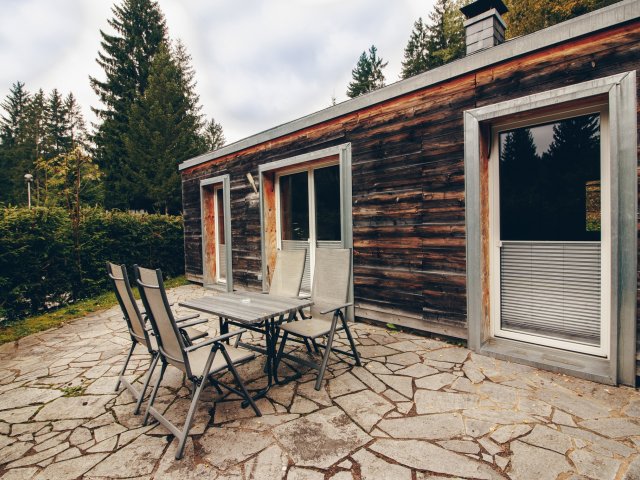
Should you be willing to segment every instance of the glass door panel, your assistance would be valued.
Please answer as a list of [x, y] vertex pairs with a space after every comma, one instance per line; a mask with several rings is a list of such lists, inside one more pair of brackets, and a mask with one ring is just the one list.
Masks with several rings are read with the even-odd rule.
[[341, 237], [340, 188], [339, 169], [338, 165], [328, 167], [320, 168], [313, 171], [315, 196], [316, 244], [317, 248], [341, 248], [342, 244]]
[[512, 338], [528, 335], [597, 347], [601, 345], [601, 155], [600, 114], [591, 114], [539, 125], [499, 132], [499, 230], [498, 241], [500, 268], [499, 334]]
[[304, 274], [301, 289], [306, 292], [310, 291], [310, 274], [311, 270], [309, 250], [310, 228], [309, 195], [308, 171], [297, 173], [279, 177], [280, 221], [280, 232], [281, 246], [283, 250], [298, 250], [302, 249], [307, 251]]
[[218, 283], [226, 283], [226, 259], [225, 230], [224, 207], [223, 189], [218, 187], [215, 191], [215, 220], [216, 226], [215, 230], [216, 248], [216, 275]]

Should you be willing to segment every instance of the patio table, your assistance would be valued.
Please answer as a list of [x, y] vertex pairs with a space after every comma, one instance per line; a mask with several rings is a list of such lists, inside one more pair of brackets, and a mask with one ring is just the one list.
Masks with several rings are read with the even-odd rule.
[[256, 393], [254, 400], [263, 397], [275, 383], [279, 383], [275, 372], [276, 344], [278, 337], [278, 326], [281, 322], [293, 320], [299, 310], [311, 306], [314, 302], [308, 298], [293, 298], [281, 297], [253, 292], [235, 292], [211, 296], [207, 296], [179, 302], [180, 306], [195, 310], [218, 317], [220, 322], [220, 334], [228, 333], [230, 324], [261, 333], [265, 335], [266, 348], [242, 342], [238, 343], [246, 348], [265, 354], [267, 358], [266, 364], [267, 386]]

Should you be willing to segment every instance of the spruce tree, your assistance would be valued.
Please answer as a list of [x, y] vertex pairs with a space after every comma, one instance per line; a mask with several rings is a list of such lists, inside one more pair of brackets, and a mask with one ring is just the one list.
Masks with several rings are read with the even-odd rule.
[[45, 119], [44, 119], [46, 158], [52, 158], [69, 151], [71, 144], [71, 139], [69, 135], [69, 131], [68, 116], [62, 95], [55, 87], [51, 92], [47, 100], [45, 107]]
[[132, 208], [165, 213], [178, 213], [181, 208], [181, 186], [178, 166], [180, 162], [203, 152], [205, 147], [199, 132], [202, 127], [201, 117], [194, 102], [195, 95], [186, 88], [192, 80], [186, 67], [185, 60], [177, 50], [171, 52], [168, 47], [162, 46], [156, 54], [151, 65], [148, 86], [143, 96], [132, 106], [127, 133], [123, 137], [128, 157], [139, 160], [126, 166], [125, 174], [131, 177], [135, 186]]
[[101, 80], [91, 77], [90, 82], [104, 107], [93, 109], [101, 121], [94, 138], [96, 159], [105, 173], [105, 187], [109, 194], [106, 198], [106, 207], [130, 208], [131, 204], [131, 191], [134, 186], [124, 173], [128, 163], [138, 160], [127, 157], [127, 150], [124, 143], [124, 137], [130, 124], [129, 117], [132, 107], [144, 94], [147, 88], [150, 66], [154, 56], [162, 44], [167, 42], [167, 31], [164, 17], [157, 2], [152, 0], [123, 0], [122, 4], [112, 7], [113, 17], [108, 23], [115, 31], [115, 35], [102, 32], [101, 50], [96, 61], [104, 69], [106, 80]]
[[402, 62], [401, 78], [405, 79], [428, 70], [428, 42], [429, 38], [427, 28], [420, 17], [415, 23], [409, 39], [407, 45], [404, 50], [404, 58]]
[[66, 124], [68, 129], [67, 133], [70, 143], [70, 149], [72, 150], [78, 147], [88, 150], [88, 134], [85, 121], [80, 107], [73, 93], [69, 93], [64, 101], [64, 105], [66, 116]]
[[26, 200], [23, 175], [30, 172], [31, 164], [30, 152], [26, 140], [27, 109], [30, 101], [30, 96], [23, 82], [14, 83], [7, 97], [1, 102], [0, 106], [4, 111], [0, 116], [0, 186], [0, 203], [10, 204], [19, 204]]
[[428, 53], [427, 66], [431, 69], [445, 64], [462, 57], [465, 53], [465, 36], [463, 24], [463, 16], [460, 11], [460, 7], [467, 3], [463, 0], [437, 0], [429, 17], [428, 38]]
[[202, 134], [207, 150], [211, 151], [216, 150], [225, 145], [226, 141], [223, 131], [222, 125], [218, 123], [213, 119], [207, 121]]
[[367, 52], [362, 52], [356, 66], [352, 71], [352, 80], [348, 86], [347, 94], [351, 99], [361, 95], [383, 87], [385, 86], [385, 78], [382, 70], [386, 67], [388, 62], [384, 62], [382, 58], [377, 56], [377, 49], [373, 44]]

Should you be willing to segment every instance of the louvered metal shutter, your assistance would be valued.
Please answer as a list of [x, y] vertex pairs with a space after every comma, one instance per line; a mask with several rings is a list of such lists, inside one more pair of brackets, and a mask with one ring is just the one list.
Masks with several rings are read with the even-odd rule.
[[601, 242], [517, 242], [503, 241], [501, 249], [501, 329], [541, 335], [596, 345], [600, 345], [601, 307]]

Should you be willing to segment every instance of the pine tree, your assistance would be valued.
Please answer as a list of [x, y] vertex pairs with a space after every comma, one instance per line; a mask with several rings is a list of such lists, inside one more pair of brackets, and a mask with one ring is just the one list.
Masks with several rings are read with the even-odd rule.
[[69, 151], [71, 146], [71, 140], [69, 133], [68, 115], [64, 103], [62, 96], [58, 90], [54, 88], [51, 92], [47, 100], [45, 107], [45, 117], [44, 121], [46, 158], [52, 158]]
[[384, 62], [382, 58], [377, 56], [377, 49], [373, 44], [367, 52], [362, 52], [356, 66], [352, 71], [352, 80], [348, 86], [347, 94], [351, 99], [380, 88], [384, 87], [385, 83], [385, 79], [382, 70], [386, 67], [388, 62]]
[[178, 213], [181, 208], [181, 188], [178, 166], [180, 162], [203, 152], [204, 144], [199, 133], [202, 127], [202, 121], [194, 102], [195, 94], [187, 88], [192, 80], [185, 62], [178, 49], [171, 52], [168, 47], [163, 47], [156, 53], [151, 66], [148, 86], [143, 96], [131, 109], [128, 131], [123, 137], [128, 157], [138, 159], [135, 163], [128, 165], [125, 173], [131, 177], [135, 186], [132, 208], [165, 213]]
[[0, 107], [4, 110], [4, 114], [0, 115], [0, 186], [0, 203], [13, 204], [22, 203], [23, 197], [26, 202], [23, 175], [29, 172], [31, 167], [26, 137], [27, 110], [30, 99], [30, 95], [26, 89], [24, 83], [17, 81], [12, 87], [5, 100], [0, 103]]
[[27, 106], [26, 113], [25, 136], [25, 144], [26, 154], [25, 165], [34, 176], [34, 185], [35, 189], [32, 198], [32, 202], [36, 204], [45, 204], [47, 195], [45, 176], [35, 165], [38, 160], [45, 157], [48, 151], [47, 142], [46, 126], [47, 108], [45, 95], [42, 89], [39, 89], [31, 98]]
[[463, 16], [459, 9], [465, 2], [462, 0], [437, 0], [432, 11], [429, 16], [428, 37], [427, 48], [429, 53], [427, 59], [427, 66], [429, 69], [438, 67], [456, 59], [461, 58], [465, 53], [465, 37], [463, 23]]
[[504, 0], [510, 10], [505, 16], [505, 21], [508, 25], [506, 32], [509, 38], [525, 35], [601, 8], [616, 3], [621, 0], [565, 0], [561, 1], [553, 0]]
[[112, 10], [114, 16], [108, 22], [116, 33], [112, 35], [101, 31], [102, 40], [97, 62], [104, 69], [106, 78], [104, 81], [91, 77], [90, 82], [104, 107], [93, 109], [101, 121], [94, 138], [96, 159], [105, 173], [105, 187], [109, 194], [106, 198], [106, 207], [129, 208], [131, 199], [130, 192], [133, 186], [130, 180], [123, 174], [129, 161], [123, 139], [130, 124], [129, 117], [132, 107], [145, 92], [147, 87], [151, 62], [161, 45], [167, 42], [167, 32], [165, 20], [157, 2], [152, 0], [123, 0], [121, 5], [114, 6]]
[[69, 93], [64, 101], [64, 106], [66, 115], [67, 133], [70, 143], [70, 147], [72, 150], [78, 147], [88, 150], [88, 134], [85, 121], [80, 107], [73, 93]]
[[202, 136], [203, 136], [206, 147], [206, 149], [210, 151], [219, 149], [221, 147], [226, 143], [226, 140], [223, 131], [222, 125], [218, 123], [213, 119], [212, 119], [206, 123]]
[[429, 52], [428, 47], [428, 29], [420, 17], [415, 23], [408, 42], [404, 52], [404, 59], [402, 63], [401, 79], [405, 79], [428, 70], [428, 56]]

